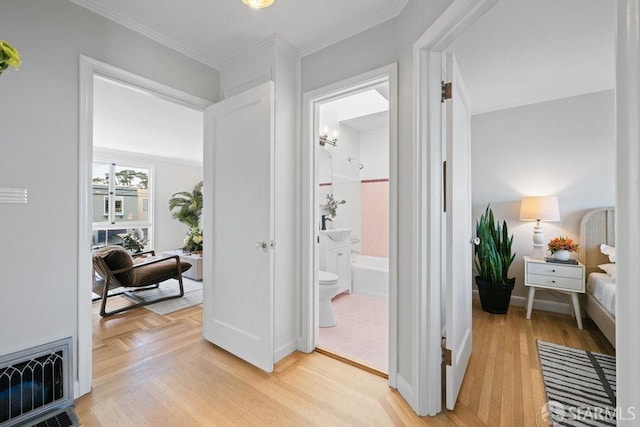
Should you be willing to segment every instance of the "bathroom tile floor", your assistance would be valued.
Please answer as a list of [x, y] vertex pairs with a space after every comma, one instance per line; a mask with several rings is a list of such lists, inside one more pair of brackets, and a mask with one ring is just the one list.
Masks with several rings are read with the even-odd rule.
[[384, 372], [388, 372], [388, 299], [346, 293], [336, 296], [332, 301], [337, 326], [330, 328], [319, 328], [319, 343], [322, 348], [335, 352], [339, 355], [371, 366]]

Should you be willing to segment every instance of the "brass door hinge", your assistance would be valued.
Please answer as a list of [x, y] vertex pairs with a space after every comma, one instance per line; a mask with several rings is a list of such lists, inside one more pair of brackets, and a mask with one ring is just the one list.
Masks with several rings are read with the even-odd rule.
[[452, 354], [451, 350], [447, 349], [446, 346], [446, 338], [443, 337], [441, 340], [442, 358], [442, 364], [447, 366], [451, 366], [452, 364]]
[[441, 83], [441, 102], [444, 103], [446, 99], [447, 100], [452, 98], [452, 83], [445, 83], [443, 80]]
[[450, 349], [443, 348], [443, 361], [442, 363], [447, 366], [452, 366], [452, 353]]

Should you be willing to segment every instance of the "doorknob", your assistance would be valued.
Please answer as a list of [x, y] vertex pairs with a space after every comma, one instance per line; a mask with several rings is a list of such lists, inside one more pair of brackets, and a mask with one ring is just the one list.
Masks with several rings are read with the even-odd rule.
[[261, 249], [267, 249], [268, 244], [267, 243], [266, 241], [261, 241], [263, 242], [257, 242], [256, 247], [256, 248]]
[[470, 243], [475, 244], [473, 245], [478, 246], [480, 243], [480, 238], [478, 237], [474, 237], [476, 238], [472, 239]]

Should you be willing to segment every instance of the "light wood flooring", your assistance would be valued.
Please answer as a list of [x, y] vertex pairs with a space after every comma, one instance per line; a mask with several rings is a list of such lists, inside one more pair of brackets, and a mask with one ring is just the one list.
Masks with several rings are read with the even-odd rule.
[[77, 411], [85, 426], [199, 426], [222, 425], [323, 425], [534, 426], [544, 424], [539, 412], [546, 400], [534, 344], [537, 339], [614, 355], [614, 350], [591, 322], [585, 320], [585, 329], [580, 331], [571, 317], [536, 311], [528, 322], [523, 309], [511, 307], [507, 316], [493, 315], [483, 312], [474, 301], [473, 353], [455, 411], [447, 411], [435, 417], [417, 417], [396, 391], [388, 387], [384, 379], [318, 353], [307, 354], [295, 353], [278, 363], [273, 374], [266, 374], [204, 340], [201, 331], [202, 311], [200, 305], [162, 317], [142, 308], [103, 320], [97, 313], [98, 303], [94, 303], [94, 330], [93, 391], [76, 401]]

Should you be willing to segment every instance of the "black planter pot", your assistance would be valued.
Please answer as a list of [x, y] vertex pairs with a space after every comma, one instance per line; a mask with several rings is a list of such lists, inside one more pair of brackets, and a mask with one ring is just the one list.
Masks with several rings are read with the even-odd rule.
[[509, 306], [511, 293], [515, 284], [515, 278], [509, 279], [508, 280], [506, 285], [495, 284], [481, 280], [476, 275], [475, 279], [479, 292], [482, 309], [487, 312], [495, 314], [506, 314]]

